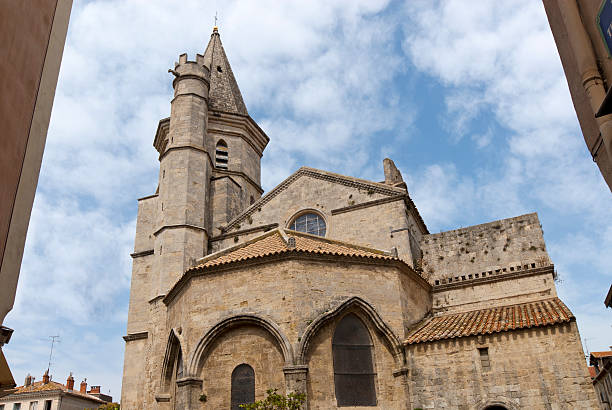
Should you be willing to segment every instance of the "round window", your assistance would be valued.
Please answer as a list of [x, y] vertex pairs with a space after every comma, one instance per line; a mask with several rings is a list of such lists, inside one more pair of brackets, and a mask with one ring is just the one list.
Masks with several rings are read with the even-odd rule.
[[325, 236], [326, 232], [326, 227], [324, 219], [319, 215], [315, 213], [306, 213], [297, 217], [289, 227], [289, 229], [310, 234], [321, 236]]

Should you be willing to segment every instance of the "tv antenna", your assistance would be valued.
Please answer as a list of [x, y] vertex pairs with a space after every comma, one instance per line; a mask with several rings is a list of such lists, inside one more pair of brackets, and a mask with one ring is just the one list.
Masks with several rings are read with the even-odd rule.
[[49, 336], [49, 337], [51, 340], [51, 346], [49, 359], [47, 371], [47, 375], [49, 373], [52, 361], [51, 362], [52, 358], [53, 348], [55, 343], [59, 343], [61, 341], [59, 340], [60, 336], [58, 335], [54, 335], [56, 336]]

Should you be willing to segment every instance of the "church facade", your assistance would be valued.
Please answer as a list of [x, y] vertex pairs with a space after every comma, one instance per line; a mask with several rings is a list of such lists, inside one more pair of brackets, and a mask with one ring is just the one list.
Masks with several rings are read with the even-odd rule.
[[249, 115], [215, 27], [205, 53], [190, 61], [184, 53], [171, 71], [174, 76], [170, 117], [160, 121], [154, 141], [160, 160], [159, 183], [156, 194], [139, 199], [126, 343], [121, 406], [125, 409], [238, 409], [238, 405], [264, 398], [266, 390], [307, 393], [306, 409], [361, 408], [398, 409], [436, 408], [459, 409], [553, 409], [598, 408], [598, 403], [588, 375], [575, 317], [556, 295], [554, 266], [548, 256], [537, 214], [529, 214], [447, 232], [430, 233], [392, 160], [383, 160], [385, 180], [376, 183], [303, 166], [264, 196], [260, 183], [260, 161], [269, 138]]

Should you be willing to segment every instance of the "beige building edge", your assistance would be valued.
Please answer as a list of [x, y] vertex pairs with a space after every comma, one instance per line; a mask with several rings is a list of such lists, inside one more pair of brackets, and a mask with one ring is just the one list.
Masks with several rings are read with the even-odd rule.
[[[13, 307], [27, 230], [37, 184], [67, 31], [73, 0], [39, 0], [25, 1], [9, 0], [3, 3], [0, 18], [0, 37], [4, 45], [0, 48], [0, 87], [2, 94], [0, 101], [0, 116], [3, 122], [2, 145], [0, 153], [0, 326], [4, 323], [5, 316]], [[3, 354], [0, 349], [0, 397], [5, 388], [14, 386], [15, 384]], [[0, 335], [0, 347], [10, 339], [13, 330], [2, 325]]]
[[191, 61], [183, 54], [172, 70], [174, 91], [170, 118], [161, 120], [154, 141], [160, 160], [158, 192], [139, 199], [121, 401], [122, 409], [237, 409], [239, 404], [264, 398], [267, 389], [276, 388], [282, 393], [299, 391], [307, 394], [307, 409], [357, 408], [400, 409], [552, 409], [597, 408], [599, 404], [588, 375], [575, 317], [556, 295], [554, 267], [549, 257], [538, 218], [535, 213], [431, 235], [392, 160], [384, 159], [384, 181], [373, 182], [303, 166], [264, 196], [260, 184], [260, 161], [269, 138], [249, 116], [215, 27], [205, 53]]
[[544, 5], [565, 73], [573, 102], [587, 147], [608, 186], [612, 191], [612, 114], [595, 117], [603, 104], [612, 79], [612, 61], [597, 24], [597, 16], [603, 1], [595, 0], [543, 0]]

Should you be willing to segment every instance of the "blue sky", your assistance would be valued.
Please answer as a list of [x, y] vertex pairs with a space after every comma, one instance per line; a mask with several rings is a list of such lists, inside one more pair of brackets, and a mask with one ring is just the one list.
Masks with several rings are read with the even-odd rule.
[[181, 7], [166, 1], [93, 0], [74, 4], [14, 308], [4, 322], [16, 331], [5, 352], [19, 384], [28, 372], [40, 379], [49, 359], [49, 336], [59, 334], [62, 342], [54, 349], [52, 372], [55, 380], [64, 381], [71, 370], [78, 382], [84, 377], [119, 399], [127, 313], [137, 198], [156, 191], [158, 160], [152, 142], [159, 119], [169, 116], [172, 78], [167, 72], [180, 53], [203, 53], [218, 9], [221, 37], [250, 114], [271, 137], [262, 162], [262, 182], [267, 191], [303, 165], [374, 180], [383, 180], [382, 159], [390, 156], [401, 169], [411, 195], [432, 233], [537, 211], [540, 217], [549, 252], [559, 274], [558, 293], [577, 317], [579, 328], [589, 350], [605, 350], [612, 342], [612, 319], [602, 304], [612, 276], [612, 224], [609, 191], [584, 145], [557, 52], [541, 2], [532, 0], [500, 1], [300, 1], [181, 2]]

